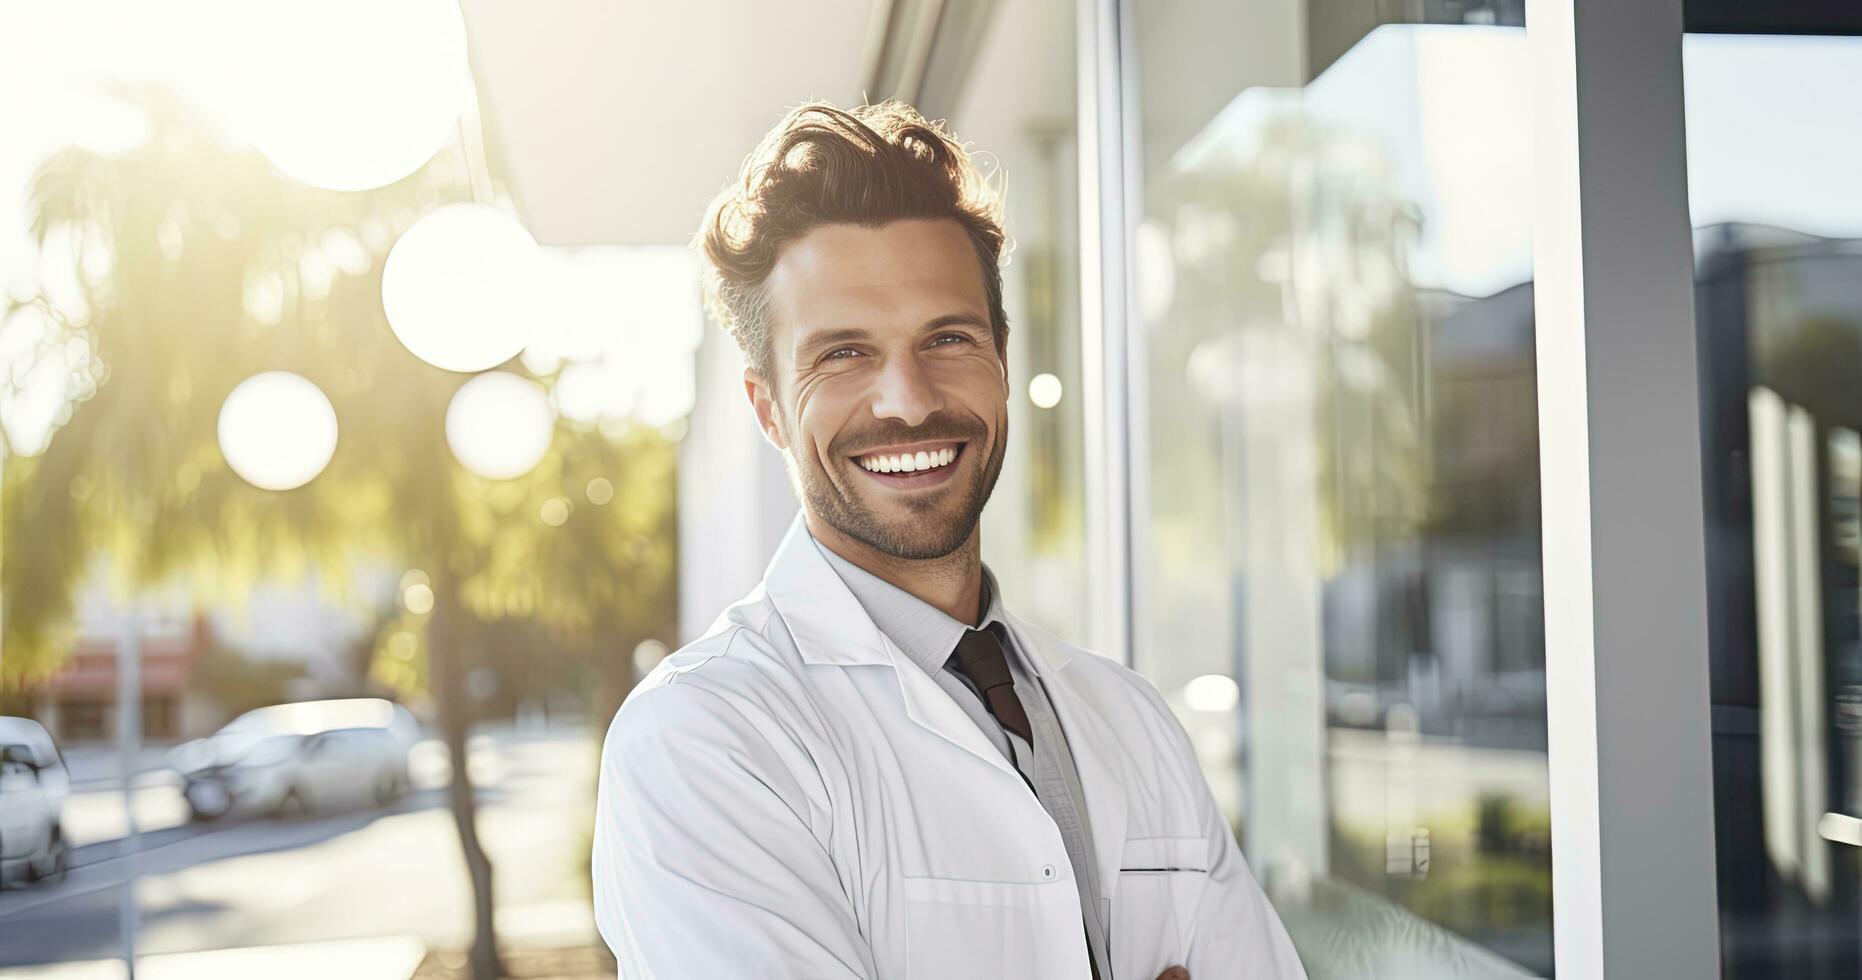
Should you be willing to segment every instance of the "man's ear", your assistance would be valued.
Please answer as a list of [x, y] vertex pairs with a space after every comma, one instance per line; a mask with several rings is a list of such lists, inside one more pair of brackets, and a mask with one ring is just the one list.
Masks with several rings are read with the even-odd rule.
[[781, 430], [780, 413], [775, 402], [773, 388], [759, 372], [752, 368], [746, 368], [744, 374], [745, 391], [758, 422], [767, 440], [779, 450], [787, 450], [787, 439]]

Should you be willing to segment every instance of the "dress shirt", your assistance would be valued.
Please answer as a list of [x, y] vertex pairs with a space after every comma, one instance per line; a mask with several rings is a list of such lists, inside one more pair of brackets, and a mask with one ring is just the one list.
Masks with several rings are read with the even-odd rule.
[[1001, 725], [969, 679], [956, 669], [954, 650], [968, 628], [980, 628], [1004, 619], [1000, 591], [992, 572], [983, 565], [983, 616], [973, 627], [951, 617], [918, 597], [863, 569], [816, 541], [817, 547], [879, 629], [950, 696], [1024, 778], [1060, 832], [1078, 885], [1089, 953], [1101, 980], [1112, 980], [1106, 942], [1109, 913], [1098, 878], [1085, 799], [1071, 751], [1044, 685], [1031, 669], [1005, 621], [1002, 630], [1004, 652], [1034, 736], [1034, 746]]

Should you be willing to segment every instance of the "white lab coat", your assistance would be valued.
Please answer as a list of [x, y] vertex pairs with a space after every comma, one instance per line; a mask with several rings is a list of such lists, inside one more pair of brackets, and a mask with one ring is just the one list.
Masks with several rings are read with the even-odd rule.
[[[1090, 975], [1077, 890], [1061, 834], [1025, 783], [957, 704], [876, 627], [818, 550], [798, 516], [755, 591], [721, 615], [705, 636], [668, 657], [634, 689], [608, 730], [601, 765], [592, 865], [596, 921], [625, 978], [869, 978], [873, 980], [1086, 980]], [[1281, 923], [1247, 868], [1181, 727], [1151, 684], [1121, 665], [1070, 646], [1010, 615], [1009, 626], [1050, 693], [1079, 770], [1103, 889], [1114, 980], [1152, 980], [1169, 965], [1185, 964], [1194, 980], [1305, 976]]]

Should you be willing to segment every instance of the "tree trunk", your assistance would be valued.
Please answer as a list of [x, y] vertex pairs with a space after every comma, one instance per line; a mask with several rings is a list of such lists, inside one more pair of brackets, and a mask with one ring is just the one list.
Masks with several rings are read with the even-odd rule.
[[467, 743], [472, 713], [465, 688], [466, 654], [463, 614], [458, 598], [455, 578], [445, 569], [437, 566], [431, 574], [434, 602], [429, 625], [429, 676], [443, 735], [452, 762], [448, 796], [474, 892], [474, 936], [469, 959], [474, 980], [497, 980], [505, 975], [497, 947], [494, 914], [492, 866], [479, 841], [476, 826], [476, 803], [468, 766]]

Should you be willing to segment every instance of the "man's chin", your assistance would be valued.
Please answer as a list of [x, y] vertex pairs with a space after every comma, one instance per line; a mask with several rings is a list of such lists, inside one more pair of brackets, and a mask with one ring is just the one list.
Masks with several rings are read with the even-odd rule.
[[861, 529], [864, 533], [853, 534], [880, 552], [905, 560], [924, 560], [942, 558], [960, 549], [968, 537], [967, 533], [959, 534], [957, 518], [945, 518], [940, 515], [907, 513], [895, 515], [882, 515], [869, 511]]

